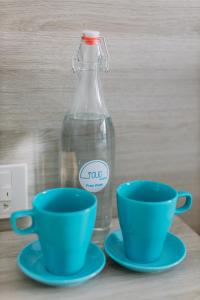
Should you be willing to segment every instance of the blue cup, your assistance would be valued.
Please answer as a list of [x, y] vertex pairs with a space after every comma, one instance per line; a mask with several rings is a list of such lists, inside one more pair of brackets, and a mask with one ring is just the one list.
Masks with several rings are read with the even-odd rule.
[[[44, 257], [44, 262], [48, 271], [57, 275], [69, 275], [78, 272], [84, 265], [88, 248], [94, 227], [96, 216], [97, 201], [95, 195], [85, 190], [74, 188], [58, 188], [44, 191], [36, 195], [32, 201], [33, 209], [17, 211], [11, 214], [11, 225], [15, 233], [22, 235], [30, 234], [34, 233], [38, 235]], [[32, 224], [30, 227], [23, 229], [17, 227], [17, 218], [30, 217], [32, 218]]]
[[[119, 221], [123, 236], [125, 253], [128, 258], [136, 262], [147, 263], [158, 259], [162, 251], [165, 239], [172, 223], [174, 215], [178, 215], [183, 213], [190, 209], [192, 204], [192, 196], [189, 192], [181, 191], [178, 192], [172, 187], [163, 183], [143, 180], [139, 180], [120, 184], [117, 189], [117, 202]], [[177, 202], [180, 197], [185, 197], [185, 202], [183, 206], [176, 208]]]

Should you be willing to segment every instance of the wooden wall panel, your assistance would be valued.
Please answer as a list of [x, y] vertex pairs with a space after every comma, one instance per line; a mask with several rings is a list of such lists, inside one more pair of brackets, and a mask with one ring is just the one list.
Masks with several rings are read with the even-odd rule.
[[89, 28], [99, 30], [106, 36], [111, 57], [111, 72], [103, 75], [104, 93], [116, 127], [117, 143], [116, 184], [122, 181], [139, 178], [155, 179], [173, 184], [176, 188], [190, 190], [194, 197], [193, 209], [182, 217], [200, 233], [200, 90], [200, 0], [106, 0], [102, 1], [32, 0], [0, 0], [0, 164], [27, 162], [29, 172], [29, 197], [46, 186], [57, 186], [58, 141], [61, 124], [64, 114], [71, 105], [74, 85], [71, 69], [71, 58], [75, 47], [79, 41], [79, 36], [82, 29]]

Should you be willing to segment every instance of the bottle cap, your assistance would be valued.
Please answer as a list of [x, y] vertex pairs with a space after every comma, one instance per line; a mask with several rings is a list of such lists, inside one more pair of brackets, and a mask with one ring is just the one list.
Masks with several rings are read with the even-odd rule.
[[82, 40], [84, 40], [87, 45], [94, 45], [99, 43], [100, 36], [100, 32], [96, 31], [88, 30], [84, 30], [82, 33]]

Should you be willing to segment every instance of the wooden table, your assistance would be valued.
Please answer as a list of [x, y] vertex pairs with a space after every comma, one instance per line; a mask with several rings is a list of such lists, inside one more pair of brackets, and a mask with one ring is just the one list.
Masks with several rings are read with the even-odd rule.
[[[167, 299], [165, 300], [178, 299], [186, 300], [195, 299], [200, 299], [200, 237], [188, 226], [177, 217], [173, 226], [172, 231], [182, 238], [186, 244], [188, 249], [188, 254], [185, 260], [178, 266], [172, 269], [162, 273], [148, 274], [132, 272], [121, 267], [107, 258], [107, 264], [104, 270], [96, 277], [79, 286], [73, 287], [62, 287], [58, 288], [46, 286], [33, 281], [23, 275], [18, 269], [16, 265], [16, 256], [20, 249], [29, 241], [36, 236], [18, 236], [11, 232], [0, 232], [0, 299], [3, 300], [26, 300], [39, 300], [52, 299], [57, 300], [68, 299], [72, 300], [79, 299], [95, 300], [96, 299], [110, 299], [119, 300], [133, 299], [137, 300], [144, 299]], [[118, 226], [115, 219], [113, 225], [114, 228]]]

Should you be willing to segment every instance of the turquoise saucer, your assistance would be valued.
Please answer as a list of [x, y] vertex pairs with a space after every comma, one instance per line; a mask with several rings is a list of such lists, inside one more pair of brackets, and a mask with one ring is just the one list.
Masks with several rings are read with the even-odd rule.
[[91, 243], [89, 246], [84, 267], [77, 273], [73, 275], [65, 276], [59, 276], [52, 274], [48, 272], [44, 265], [43, 255], [41, 250], [40, 241], [33, 241], [25, 246], [20, 252], [17, 259], [17, 263], [22, 272], [26, 275], [32, 279], [45, 284], [53, 286], [76, 285], [88, 280], [97, 275], [104, 268], [106, 260], [105, 261], [105, 256], [102, 250], [96, 245]]
[[105, 250], [108, 255], [116, 262], [125, 268], [139, 272], [154, 272], [163, 271], [174, 267], [180, 263], [186, 256], [186, 248], [184, 244], [178, 237], [171, 233], [168, 233], [165, 242], [160, 258], [153, 262], [144, 264], [135, 262], [129, 259], [125, 256], [123, 243], [123, 239], [121, 231], [117, 230], [109, 234], [106, 239], [104, 245]]

